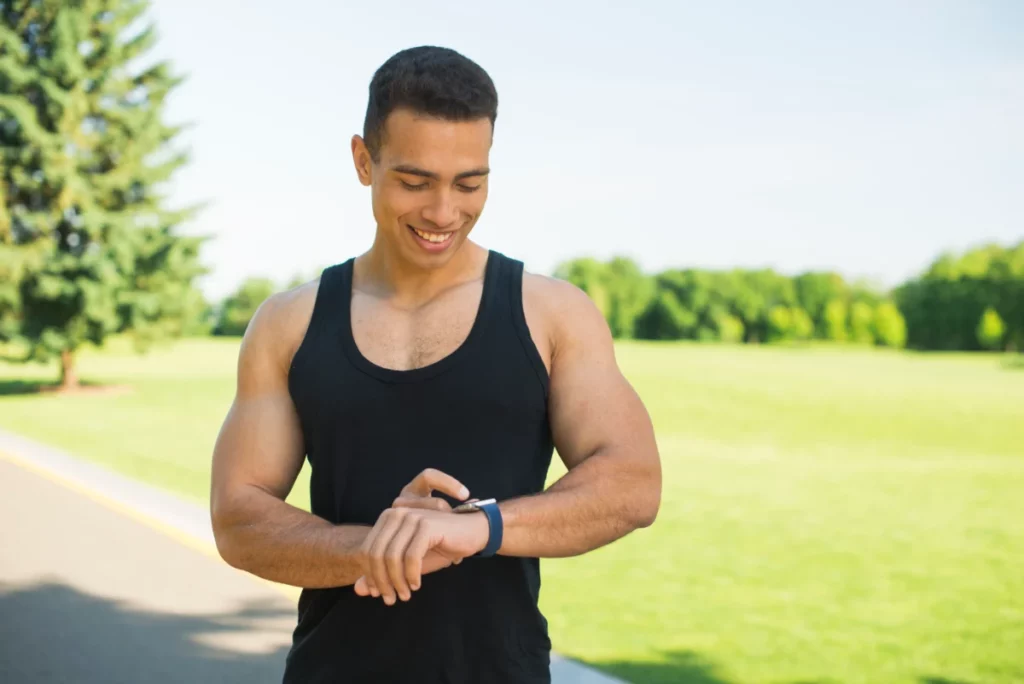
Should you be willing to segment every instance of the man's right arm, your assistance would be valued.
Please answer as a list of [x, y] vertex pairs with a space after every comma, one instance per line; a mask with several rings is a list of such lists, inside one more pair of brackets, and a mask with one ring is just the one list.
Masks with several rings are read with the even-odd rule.
[[335, 525], [285, 502], [304, 461], [303, 434], [287, 385], [291, 351], [297, 345], [296, 334], [303, 334], [310, 307], [300, 307], [296, 291], [274, 296], [262, 304], [246, 330], [239, 355], [236, 395], [216, 441], [213, 457], [211, 489], [211, 516], [217, 547], [224, 560], [235, 567], [272, 581], [300, 587], [319, 588], [352, 585], [365, 571], [365, 558], [360, 548], [372, 527], [357, 525]]

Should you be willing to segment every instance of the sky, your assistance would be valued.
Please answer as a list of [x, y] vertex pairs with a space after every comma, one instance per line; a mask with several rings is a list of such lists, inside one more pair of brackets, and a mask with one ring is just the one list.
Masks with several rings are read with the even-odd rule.
[[429, 3], [319, 0], [153, 0], [151, 13], [161, 36], [153, 56], [168, 59], [187, 80], [169, 97], [166, 121], [191, 124], [181, 141], [193, 154], [170, 188], [173, 204], [208, 203], [182, 232], [214, 236], [201, 253], [212, 273], [199, 282], [208, 297], [221, 298], [248, 276], [267, 276], [281, 283], [361, 253], [370, 246], [375, 232], [368, 189], [358, 183], [351, 159], [350, 138], [361, 131], [370, 79], [379, 65], [400, 49], [425, 44], [454, 48], [484, 66], [495, 82], [499, 96], [489, 200], [471, 239], [523, 261], [531, 272], [551, 273], [560, 261], [581, 256], [632, 256], [647, 272], [676, 267], [771, 267], [786, 273], [826, 269], [889, 286], [918, 273], [942, 251], [1024, 239], [1024, 2], [762, 2], [602, 1]]

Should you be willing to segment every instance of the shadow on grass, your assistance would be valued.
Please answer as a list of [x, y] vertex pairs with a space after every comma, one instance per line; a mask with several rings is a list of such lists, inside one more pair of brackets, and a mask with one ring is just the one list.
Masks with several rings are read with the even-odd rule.
[[214, 682], [220, 683], [281, 682], [287, 646], [260, 638], [267, 622], [293, 618], [292, 611], [254, 602], [228, 614], [172, 614], [135, 609], [115, 601], [86, 594], [66, 584], [52, 582], [14, 588], [0, 583], [0, 636], [0, 681], [25, 684], [76, 682], [82, 684]]
[[[717, 665], [696, 652], [683, 650], [663, 653], [664, 660], [660, 662], [632, 662], [626, 661], [598, 662], [588, 663], [593, 667], [597, 668], [608, 674], [634, 684], [742, 684], [737, 680], [731, 679], [724, 674]], [[836, 680], [801, 680], [789, 684], [835, 684]]]
[[1003, 368], [1011, 370], [1024, 370], [1024, 354], [1009, 354], [1002, 360], [1001, 364]]
[[56, 387], [58, 383], [17, 380], [2, 380], [0, 383], [0, 396], [11, 395], [19, 395], [42, 394], [48, 390]]
[[60, 391], [60, 382], [48, 382], [17, 380], [0, 380], [0, 396], [27, 396], [31, 395], [44, 396], [90, 396], [120, 394], [130, 393], [131, 388], [127, 386], [106, 384], [89, 381], [81, 381], [78, 388], [70, 392]]
[[[663, 662], [648, 662], [611, 661], [587, 663], [592, 667], [633, 684], [743, 684], [741, 680], [728, 677], [722, 671], [721, 667], [696, 652], [685, 650], [663, 653]], [[970, 681], [937, 676], [920, 676], [918, 684], [976, 684]], [[841, 676], [824, 679], [807, 679], [792, 681], [787, 684], [841, 684], [844, 680]]]
[[665, 653], [665, 661], [657, 663], [629, 662], [609, 662], [600, 664], [601, 669], [628, 682], [660, 684], [733, 684], [727, 679], [723, 678], [717, 670], [717, 666], [696, 653], [688, 651]]

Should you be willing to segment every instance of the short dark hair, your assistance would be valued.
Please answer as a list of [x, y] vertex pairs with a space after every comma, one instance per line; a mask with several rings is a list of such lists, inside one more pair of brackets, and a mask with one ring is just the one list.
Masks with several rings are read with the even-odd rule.
[[372, 158], [377, 162], [383, 139], [386, 118], [395, 110], [405, 108], [416, 113], [451, 121], [467, 121], [488, 118], [493, 126], [496, 120], [498, 99], [494, 83], [485, 70], [476, 63], [452, 49], [432, 46], [422, 46], [403, 50], [392, 56], [375, 72], [369, 87], [369, 99], [364, 124], [363, 137]]

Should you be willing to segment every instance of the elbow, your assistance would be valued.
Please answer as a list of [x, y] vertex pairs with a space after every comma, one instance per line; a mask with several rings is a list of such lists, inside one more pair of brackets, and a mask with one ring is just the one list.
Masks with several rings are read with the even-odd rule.
[[661, 496], [661, 479], [659, 475], [639, 489], [630, 508], [629, 522], [634, 529], [647, 528], [654, 524], [660, 508]]
[[631, 524], [634, 529], [648, 528], [655, 523], [659, 509], [659, 505], [657, 501], [653, 503], [645, 505], [634, 512], [631, 520]]
[[231, 542], [229, 534], [223, 531], [217, 532], [215, 530], [214, 535], [215, 543], [218, 554], [226, 563], [232, 567], [240, 569], [240, 563], [234, 550], [234, 547]]
[[237, 542], [237, 526], [232, 515], [214, 502], [211, 508], [211, 525], [216, 548], [219, 555], [230, 566], [239, 569], [244, 569], [239, 550], [240, 546]]

